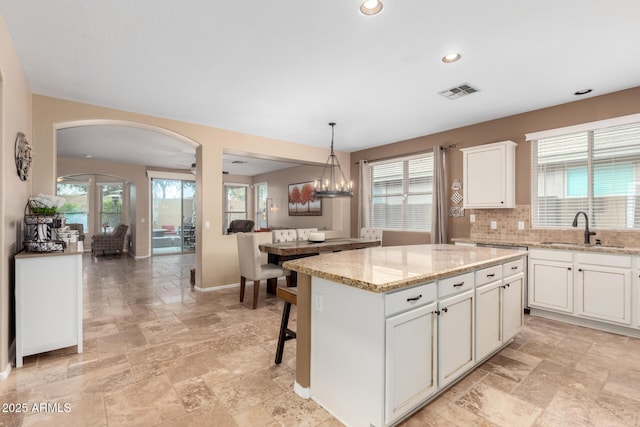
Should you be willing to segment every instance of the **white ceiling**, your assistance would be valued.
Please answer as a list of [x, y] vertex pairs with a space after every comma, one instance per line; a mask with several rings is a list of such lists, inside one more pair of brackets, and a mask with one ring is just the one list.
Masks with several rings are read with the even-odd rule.
[[[359, 0], [327, 0], [316, 2], [295, 0], [271, 1], [68, 0], [62, 1], [0, 0], [0, 13], [6, 22], [34, 93], [233, 130], [315, 146], [329, 147], [330, 135], [329, 121], [336, 121], [335, 149], [349, 152], [632, 87], [640, 86], [640, 0], [540, 0], [533, 2], [506, 0], [385, 0], [382, 14], [367, 18], [358, 12]], [[452, 101], [437, 93], [463, 83], [474, 85], [480, 92]], [[461, 61], [445, 65], [440, 58], [452, 50], [462, 53]], [[594, 92], [579, 98], [572, 93], [590, 87]], [[191, 163], [179, 155], [173, 163]], [[134, 156], [131, 148], [117, 151]]]

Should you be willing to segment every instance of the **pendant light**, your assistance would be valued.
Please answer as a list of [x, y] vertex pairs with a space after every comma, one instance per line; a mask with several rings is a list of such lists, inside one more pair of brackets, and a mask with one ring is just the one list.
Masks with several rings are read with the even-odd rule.
[[334, 128], [336, 123], [329, 123], [332, 129], [331, 148], [330, 153], [319, 180], [314, 182], [314, 198], [353, 197], [352, 183], [347, 181], [340, 166], [337, 156], [335, 155], [333, 146], [334, 140]]

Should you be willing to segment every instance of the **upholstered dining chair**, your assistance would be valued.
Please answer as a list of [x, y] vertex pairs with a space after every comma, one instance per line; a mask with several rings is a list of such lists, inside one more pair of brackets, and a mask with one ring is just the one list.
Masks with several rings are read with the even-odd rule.
[[254, 285], [253, 290], [253, 309], [257, 308], [260, 283], [263, 280], [270, 280], [275, 281], [279, 277], [286, 276], [287, 287], [291, 286], [291, 272], [275, 264], [262, 264], [261, 254], [258, 248], [259, 244], [259, 233], [237, 233], [237, 241], [240, 273], [241, 277], [240, 286], [240, 302], [244, 302], [246, 280], [252, 280]]
[[124, 250], [125, 236], [126, 236], [129, 226], [125, 224], [119, 224], [112, 233], [106, 234], [93, 234], [92, 239], [91, 248], [93, 256], [97, 256], [100, 251], [104, 254], [107, 252], [119, 252], [122, 257]]
[[272, 231], [273, 237], [273, 243], [277, 243], [288, 242], [297, 240], [297, 234], [295, 229], [281, 229]]
[[360, 238], [370, 240], [378, 240], [382, 241], [383, 234], [383, 230], [382, 229], [372, 228], [362, 228], [360, 232]]
[[308, 240], [311, 232], [315, 232], [319, 230], [316, 228], [306, 228], [304, 229], [296, 229], [296, 232], [297, 240]]

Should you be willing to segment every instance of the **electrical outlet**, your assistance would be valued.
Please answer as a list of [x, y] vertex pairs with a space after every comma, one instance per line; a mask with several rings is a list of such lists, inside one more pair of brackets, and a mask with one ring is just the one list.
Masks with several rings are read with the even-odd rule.
[[475, 223], [476, 219], [475, 214], [470, 214], [469, 219], [470, 217], [470, 222], [473, 223]]
[[525, 226], [524, 221], [518, 221], [518, 230], [524, 230]]
[[316, 311], [321, 312], [323, 311], [323, 298], [322, 294], [318, 293], [315, 293], [315, 299], [314, 297], [315, 307]]
[[491, 221], [491, 225], [490, 223], [491, 229], [495, 230], [496, 228], [497, 230], [497, 221]]

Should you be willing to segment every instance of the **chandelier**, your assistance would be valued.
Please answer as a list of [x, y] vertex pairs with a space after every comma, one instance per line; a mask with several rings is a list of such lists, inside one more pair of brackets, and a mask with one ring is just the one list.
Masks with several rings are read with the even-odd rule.
[[332, 129], [331, 148], [330, 154], [324, 167], [319, 180], [314, 182], [314, 190], [313, 197], [318, 198], [353, 197], [352, 183], [347, 181], [342, 170], [337, 157], [334, 152], [333, 144], [334, 140], [334, 128], [337, 123], [329, 123]]

